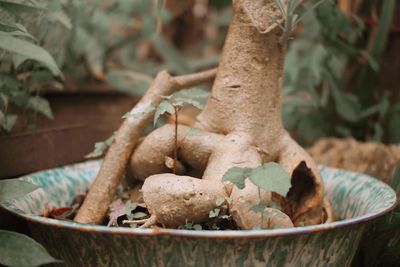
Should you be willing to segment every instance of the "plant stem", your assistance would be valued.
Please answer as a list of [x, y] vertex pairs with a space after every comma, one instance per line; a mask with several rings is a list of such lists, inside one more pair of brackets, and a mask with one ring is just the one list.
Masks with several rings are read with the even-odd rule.
[[173, 169], [173, 173], [176, 174], [177, 157], [178, 143], [178, 111], [176, 106], [174, 106], [175, 114], [175, 123], [174, 140], [174, 156]]
[[[261, 224], [260, 228], [261, 230], [263, 226], [264, 214], [264, 209], [261, 213]], [[260, 202], [261, 204], [262, 200], [261, 194], [261, 190], [259, 187], [258, 189], [258, 194]]]

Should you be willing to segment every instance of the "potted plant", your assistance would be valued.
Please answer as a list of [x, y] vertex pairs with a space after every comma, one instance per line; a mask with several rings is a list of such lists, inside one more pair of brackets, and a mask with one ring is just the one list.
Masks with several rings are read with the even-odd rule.
[[[298, 265], [350, 265], [363, 231], [362, 223], [390, 211], [396, 205], [396, 195], [388, 186], [367, 176], [330, 169], [323, 170], [322, 175], [311, 158], [290, 136], [282, 127], [280, 110], [282, 77], [285, 48], [299, 17], [296, 13], [300, 5], [300, 1], [265, 1], [235, 0], [232, 5], [233, 15], [218, 70], [210, 70], [192, 74], [173, 76], [165, 71], [160, 71], [144, 96], [132, 110], [125, 115], [126, 119], [116, 134], [103, 162], [96, 161], [40, 173], [23, 178], [44, 187], [23, 200], [7, 203], [6, 207], [31, 220], [35, 236], [49, 248], [56, 247], [57, 240], [63, 240], [63, 251], [50, 250], [69, 264], [94, 265], [114, 263], [124, 265], [135, 263], [142, 265], [253, 265], [257, 264]], [[125, 172], [132, 183], [142, 182], [143, 204], [148, 213], [140, 219], [131, 218], [138, 205], [129, 208], [124, 223], [133, 227], [112, 229], [92, 224], [101, 224], [109, 209], [119, 214], [120, 210], [112, 204]], [[214, 79], [213, 89], [205, 107], [192, 128], [179, 124], [178, 110], [187, 103], [199, 107], [197, 102], [176, 91]], [[40, 214], [52, 206], [70, 205], [74, 197], [85, 192], [91, 183], [90, 189], [73, 222], [65, 222], [29, 215], [25, 213]], [[230, 220], [235, 226], [229, 231], [208, 230], [200, 231], [174, 229], [185, 223], [184, 228], [197, 229], [215, 217]], [[160, 127], [138, 142], [149, 122], [165, 113], [176, 116], [173, 124]], [[333, 222], [335, 215], [344, 220]], [[225, 252], [221, 256], [221, 246]]]

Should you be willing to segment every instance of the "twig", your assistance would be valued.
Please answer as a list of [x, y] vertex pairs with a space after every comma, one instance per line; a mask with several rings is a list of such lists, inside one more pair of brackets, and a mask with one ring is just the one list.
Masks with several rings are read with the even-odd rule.
[[114, 198], [118, 186], [124, 174], [127, 163], [139, 138], [140, 138], [144, 130], [151, 121], [154, 115], [154, 110], [149, 112], [143, 112], [153, 106], [158, 106], [162, 100], [162, 96], [169, 95], [176, 91], [213, 80], [216, 74], [216, 69], [209, 70], [193, 74], [184, 75], [173, 77], [168, 72], [164, 71], [159, 72], [151, 85], [145, 94], [131, 111], [132, 115], [142, 112], [143, 116], [138, 116], [128, 117], [122, 124], [116, 133], [115, 140], [108, 150], [99, 172], [87, 195], [85, 200], [74, 221], [81, 223], [98, 224], [102, 222], [110, 204]]
[[175, 126], [174, 137], [174, 156], [173, 169], [173, 173], [176, 174], [177, 160], [177, 155], [178, 137], [178, 111], [176, 106], [174, 106], [175, 114], [175, 123], [174, 121]]

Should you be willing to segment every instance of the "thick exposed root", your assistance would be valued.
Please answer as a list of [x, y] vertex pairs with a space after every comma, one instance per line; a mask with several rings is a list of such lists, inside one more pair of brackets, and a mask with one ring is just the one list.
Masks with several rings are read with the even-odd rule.
[[281, 143], [281, 149], [278, 162], [292, 177], [292, 187], [287, 196], [287, 206], [285, 211], [292, 219], [295, 225], [306, 225], [322, 223], [323, 222], [322, 215], [323, 192], [324, 192], [322, 179], [315, 163], [303, 148], [298, 145], [290, 136], [287, 132], [282, 136]]
[[[165, 156], [173, 156], [174, 146], [174, 140], [175, 136], [174, 125], [167, 124], [155, 130], [147, 136], [141, 144], [137, 147], [130, 160], [128, 168], [131, 178], [141, 181], [154, 174], [168, 173], [171, 169], [165, 164]], [[178, 156], [184, 163], [197, 170], [202, 171], [205, 169], [213, 148], [222, 140], [223, 136], [198, 130], [194, 131], [186, 126], [178, 125]]]
[[143, 198], [151, 215], [157, 217], [157, 222], [168, 227], [177, 227], [183, 225], [187, 222], [201, 223], [209, 220], [209, 212], [217, 207], [217, 199], [227, 197], [223, 184], [220, 182], [208, 181], [186, 176], [179, 176], [167, 173], [150, 176], [146, 179], [142, 188], [143, 194]]
[[[166, 173], [170, 171], [170, 169], [165, 163], [165, 156], [173, 157], [175, 133], [173, 125], [168, 125], [168, 124], [151, 132], [135, 150], [129, 162], [129, 173], [134, 180], [143, 181], [149, 176], [155, 174]], [[186, 136], [190, 128], [185, 126], [178, 126], [178, 144], [181, 143], [182, 139]]]
[[[252, 168], [260, 166], [262, 162], [260, 156], [255, 147], [251, 145], [249, 137], [245, 135], [235, 134], [229, 134], [222, 139], [213, 149], [205, 171], [204, 170], [203, 179], [217, 181], [221, 181], [224, 174], [232, 167], [248, 167]], [[232, 190], [232, 184], [226, 182], [226, 189], [229, 195]]]
[[115, 139], [114, 143], [110, 146], [99, 172], [86, 197], [84, 202], [74, 220], [81, 223], [90, 223], [97, 224], [101, 223], [107, 211], [109, 206], [113, 200], [118, 186], [124, 175], [129, 158], [138, 140], [142, 135], [144, 130], [153, 118], [155, 112], [145, 112], [152, 106], [158, 106], [162, 100], [162, 96], [169, 95], [178, 90], [197, 85], [212, 80], [215, 76], [216, 70], [214, 69], [198, 73], [173, 77], [165, 71], [159, 73], [146, 93], [134, 108], [131, 110], [131, 114], [139, 115], [141, 116], [133, 116], [125, 120], [116, 133]]

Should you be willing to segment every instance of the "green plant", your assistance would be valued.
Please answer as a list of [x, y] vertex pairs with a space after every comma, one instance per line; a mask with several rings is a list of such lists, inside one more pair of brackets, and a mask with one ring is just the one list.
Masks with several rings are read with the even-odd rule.
[[[28, 236], [18, 233], [4, 230], [0, 230], [0, 264], [8, 266], [37, 266], [49, 263], [60, 262], [60, 261], [50, 256], [44, 247]], [[0, 204], [23, 196], [39, 188], [39, 187], [31, 183], [17, 179], [1, 180], [0, 183]]]
[[[265, 205], [261, 195], [261, 189], [276, 193], [280, 196], [286, 197], [291, 187], [291, 177], [280, 165], [274, 162], [270, 162], [254, 168], [248, 168], [234, 167], [229, 169], [223, 176], [223, 181], [228, 181], [234, 184], [238, 189], [245, 189], [245, 180], [248, 179], [258, 188], [259, 203], [250, 207], [250, 211], [256, 212], [261, 214], [261, 225], [257, 227], [261, 229], [265, 218], [268, 223], [268, 228], [270, 228], [270, 219], [277, 214], [270, 209]], [[272, 199], [269, 204], [269, 207], [280, 211], [283, 210], [281, 206]]]
[[354, 137], [360, 140], [370, 140], [394, 143], [399, 142], [400, 108], [396, 98], [392, 98], [393, 92], [385, 88], [378, 88], [374, 81], [379, 73], [379, 64], [383, 50], [385, 46], [394, 11], [395, 1], [385, 1], [381, 8], [379, 24], [379, 35], [374, 40], [374, 45], [372, 49], [365, 48], [365, 35], [368, 31], [361, 19], [354, 14], [351, 20], [341, 13], [334, 2], [328, 1], [309, 12], [303, 19], [304, 29], [291, 44], [285, 61], [284, 104], [283, 114], [285, 125], [303, 144], [309, 144], [318, 138], [326, 136]]
[[45, 19], [49, 18], [48, 10], [42, 5], [34, 3], [26, 4], [20, 0], [19, 2], [0, 0], [0, 57], [2, 60], [0, 62], [0, 131], [9, 132], [17, 121], [17, 115], [9, 111], [10, 104], [17, 106], [31, 116], [36, 116], [29, 111], [39, 112], [49, 118], [53, 117], [49, 104], [46, 99], [39, 96], [37, 90], [43, 82], [47, 82], [56, 78], [62, 79], [63, 76], [55, 60], [46, 49], [41, 46], [39, 39], [30, 33], [24, 25], [27, 25], [26, 21]]

